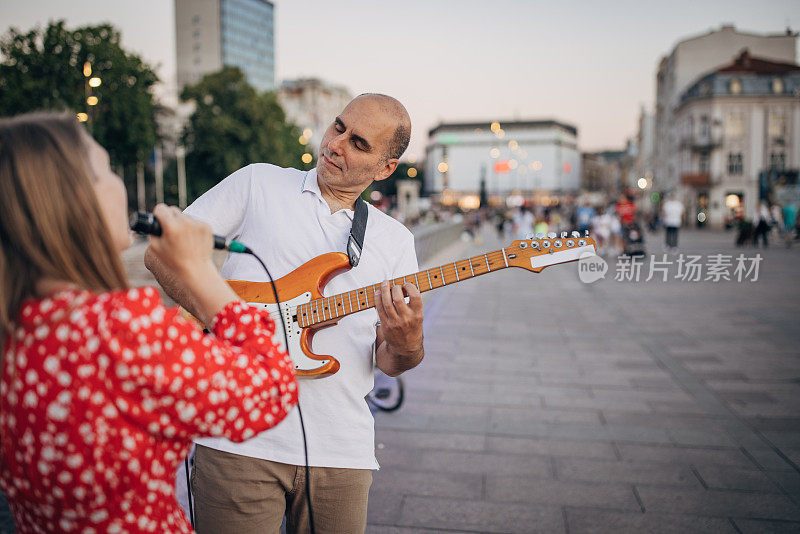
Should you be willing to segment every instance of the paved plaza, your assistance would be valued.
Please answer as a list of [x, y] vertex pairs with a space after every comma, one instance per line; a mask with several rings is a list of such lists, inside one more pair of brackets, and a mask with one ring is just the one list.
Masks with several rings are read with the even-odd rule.
[[[379, 534], [438, 532], [568, 532], [706, 532], [723, 533], [800, 532], [800, 289], [797, 283], [800, 248], [735, 249], [732, 234], [720, 232], [682, 232], [679, 254], [698, 255], [708, 264], [710, 254], [732, 255], [731, 281], [690, 282], [677, 279], [679, 255], [671, 255], [667, 283], [659, 272], [647, 283], [649, 261], [644, 264], [640, 281], [616, 281], [613, 258], [606, 278], [589, 285], [580, 282], [576, 263], [552, 267], [537, 275], [517, 268], [487, 275], [429, 293], [426, 302], [426, 358], [420, 367], [405, 374], [406, 402], [398, 412], [376, 414], [378, 456], [383, 469], [375, 474], [370, 500], [368, 533]], [[738, 283], [734, 275], [737, 254], [752, 257], [762, 255], [756, 282], [752, 271]], [[482, 244], [463, 250], [463, 257], [503, 246], [492, 233], [484, 233]], [[650, 235], [648, 245], [661, 259], [661, 235]]]

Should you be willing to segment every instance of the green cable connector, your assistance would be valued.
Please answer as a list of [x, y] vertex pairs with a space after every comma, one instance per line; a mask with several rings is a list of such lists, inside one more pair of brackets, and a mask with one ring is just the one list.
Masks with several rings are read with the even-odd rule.
[[244, 245], [234, 240], [231, 240], [228, 245], [229, 251], [237, 253], [244, 253], [248, 252], [248, 248]]

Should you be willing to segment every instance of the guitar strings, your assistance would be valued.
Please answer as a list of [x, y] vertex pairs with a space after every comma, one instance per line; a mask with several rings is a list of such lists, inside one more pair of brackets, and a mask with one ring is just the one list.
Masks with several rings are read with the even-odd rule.
[[[337, 312], [336, 317], [340, 317], [366, 309], [370, 308], [374, 306], [374, 293], [380, 288], [380, 283], [378, 283], [328, 297], [319, 298], [287, 309], [291, 310], [293, 316], [297, 316], [299, 308], [307, 308], [313, 314], [313, 310], [317, 309], [333, 299], [333, 303], [336, 304], [336, 298], [340, 298], [343, 302], [346, 295], [353, 309], [351, 296], [354, 292], [357, 296], [359, 291], [363, 290], [367, 291], [366, 297], [368, 306], [367, 308], [362, 308], [340, 315]], [[505, 263], [507, 254], [506, 248], [495, 251], [435, 267], [399, 278], [404, 281], [408, 278], [412, 277], [417, 278], [417, 275], [424, 273], [428, 274], [433, 271], [441, 270], [443, 275], [443, 281], [446, 276], [453, 274], [458, 278], [456, 264], [462, 262], [469, 262], [471, 266], [473, 260], [484, 262], [484, 258], [490, 262], [496, 260], [503, 259], [505, 264], [501, 267], [491, 268], [486, 271], [478, 274], [484, 274], [507, 267]], [[445, 282], [440, 286], [434, 287], [431, 285], [426, 291], [439, 288], [452, 283]], [[448, 271], [446, 275], [444, 269], [453, 269], [452, 274]], [[510, 251], [516, 251], [517, 247], [508, 247]], [[478, 276], [471, 271], [469, 277]], [[308, 325], [325, 321], [313, 321]], [[415, 285], [419, 288], [419, 280]], [[373, 302], [370, 305], [370, 298], [372, 298]], [[370, 295], [369, 289], [373, 289]], [[333, 319], [333, 311], [330, 318]], [[318, 317], [321, 314], [317, 312]]]

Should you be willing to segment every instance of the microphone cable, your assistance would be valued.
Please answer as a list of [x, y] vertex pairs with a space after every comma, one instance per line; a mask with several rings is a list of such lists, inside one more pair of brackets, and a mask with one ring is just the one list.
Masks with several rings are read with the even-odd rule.
[[[315, 527], [312, 503], [311, 504], [310, 476], [310, 472], [307, 440], [302, 413], [299, 400], [299, 388], [298, 391], [298, 398], [297, 409], [301, 426], [305, 463], [305, 490], [309, 515], [310, 534], [315, 534]], [[276, 287], [274, 280], [265, 264], [261, 259], [253, 250], [246, 246], [242, 245], [244, 249], [242, 253], [248, 254], [255, 258], [265, 271], [270, 282], [276, 304], [277, 303], [279, 315], [285, 342], [285, 349], [288, 355], [289, 349], [288, 334], [284, 320]]]
[[[289, 354], [288, 332], [283, 318], [283, 314], [274, 279], [263, 261], [252, 249], [234, 240], [227, 240], [221, 236], [214, 235], [214, 248], [232, 252], [248, 254], [255, 258], [265, 271], [269, 280], [277, 307], [284, 338], [286, 354]], [[131, 214], [129, 225], [132, 230], [139, 233], [158, 236], [162, 236], [162, 228], [159, 222], [152, 213], [140, 212], [135, 212]], [[297, 408], [302, 432], [305, 466], [306, 495], [309, 514], [310, 532], [315, 534], [315, 527], [310, 487], [310, 472], [306, 431], [300, 406], [299, 391], [298, 387], [298, 399]], [[193, 529], [195, 526], [194, 510], [192, 502], [191, 488], [189, 474], [188, 456], [185, 460], [187, 475], [187, 485], [190, 514], [190, 519]]]

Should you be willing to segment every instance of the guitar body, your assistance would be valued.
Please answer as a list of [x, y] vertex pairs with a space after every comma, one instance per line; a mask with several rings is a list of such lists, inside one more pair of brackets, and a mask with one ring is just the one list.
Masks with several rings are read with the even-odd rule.
[[348, 256], [342, 253], [327, 253], [314, 258], [283, 277], [274, 282], [280, 302], [280, 311], [276, 305], [272, 285], [268, 282], [255, 282], [236, 280], [228, 280], [229, 284], [236, 293], [249, 304], [269, 310], [276, 324], [273, 340], [279, 346], [285, 346], [283, 331], [278, 321], [283, 319], [290, 347], [285, 348], [294, 362], [297, 377], [320, 378], [334, 374], [339, 370], [340, 364], [332, 355], [318, 355], [312, 352], [311, 345], [314, 334], [320, 329], [336, 324], [339, 321], [331, 321], [302, 329], [292, 315], [291, 309], [315, 299], [322, 298], [322, 290], [331, 278], [350, 269]]

